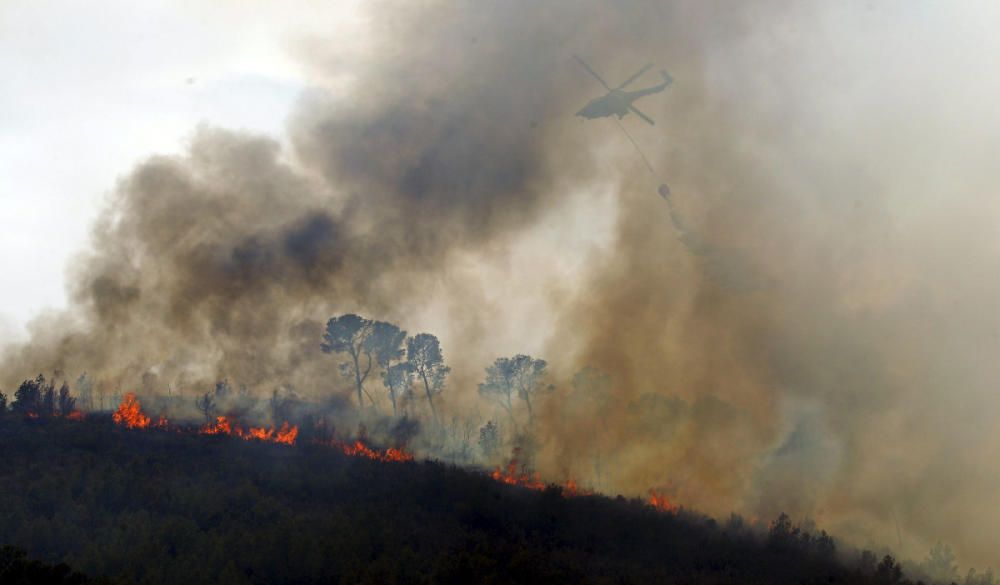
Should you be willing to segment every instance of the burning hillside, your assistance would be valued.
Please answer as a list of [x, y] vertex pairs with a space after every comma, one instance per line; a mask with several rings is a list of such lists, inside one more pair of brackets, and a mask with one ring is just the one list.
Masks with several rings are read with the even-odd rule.
[[[814, 581], [865, 585], [883, 583], [878, 568], [840, 566], [826, 534], [806, 534], [779, 521], [771, 528], [731, 522], [723, 529], [712, 520], [682, 510], [662, 515], [640, 500], [566, 496], [564, 489], [514, 489], [481, 473], [472, 473], [441, 463], [391, 464], [392, 455], [355, 442], [352, 452], [326, 446], [209, 437], [195, 431], [126, 426], [98, 416], [79, 422], [60, 419], [0, 416], [0, 438], [6, 453], [0, 461], [0, 483], [18, 488], [5, 492], [6, 514], [0, 514], [0, 541], [18, 541], [36, 559], [70, 559], [74, 568], [92, 576], [106, 575], [114, 582], [220, 583], [233, 580], [246, 583], [390, 582], [400, 574], [440, 582], [504, 582], [597, 583], [625, 579], [635, 583], [690, 582], [768, 582], [780, 585]], [[209, 553], [212, 543], [239, 547], [240, 555]], [[21, 520], [28, 510], [46, 530], [43, 535]]]
[[[277, 452], [315, 449], [385, 463], [420, 459], [491, 471], [495, 482], [538, 492], [623, 494], [675, 516], [679, 504], [723, 519], [734, 513], [769, 519], [783, 511], [821, 523], [855, 543], [896, 543], [898, 554], [921, 559], [939, 540], [951, 542], [962, 564], [996, 565], [1000, 466], [982, 454], [998, 451], [1000, 323], [996, 200], [995, 30], [983, 5], [765, 0], [745, 3], [686, 0], [361, 2], [357, 35], [289, 39], [281, 59], [246, 49], [280, 87], [297, 70], [301, 93], [279, 135], [201, 126], [167, 154], [132, 156], [91, 228], [91, 239], [66, 272], [66, 303], [40, 316], [0, 356], [0, 411], [41, 424], [96, 424], [110, 414], [118, 432], [166, 440], [217, 442]], [[128, 86], [163, 90], [189, 66], [215, 75], [214, 59], [157, 70], [158, 59], [139, 50], [121, 63], [138, 69]], [[38, 25], [73, 24], [38, 50], [35, 25], [17, 28], [45, 63], [85, 28], [44, 2]], [[11, 164], [43, 178], [72, 175], [59, 166], [78, 153], [8, 143], [9, 152], [43, 152], [35, 165]], [[212, 21], [221, 31], [241, 28], [217, 15], [207, 19], [145, 16], [149, 31], [128, 31], [130, 44], [169, 37], [173, 49], [188, 45], [159, 29], [162, 23]], [[629, 86], [649, 61], [674, 76], [673, 85]], [[246, 72], [210, 80], [203, 95], [239, 92]], [[72, 71], [44, 92], [72, 95], [87, 76]], [[34, 259], [54, 230], [45, 225], [27, 250], [17, 238], [17, 256]], [[11, 274], [8, 290], [34, 296], [37, 277]], [[85, 121], [85, 136], [108, 134], [100, 124], [118, 113]], [[96, 10], [92, 29], [104, 31], [116, 10]], [[479, 567], [473, 552], [489, 545], [470, 539], [463, 562]], [[637, 87], [659, 92], [629, 110]], [[298, 543], [306, 565], [321, 554]], [[556, 505], [580, 505], [591, 498], [561, 498]], [[44, 541], [45, 525], [23, 538]], [[30, 63], [14, 84], [33, 79]], [[407, 541], [392, 552], [411, 557]]]

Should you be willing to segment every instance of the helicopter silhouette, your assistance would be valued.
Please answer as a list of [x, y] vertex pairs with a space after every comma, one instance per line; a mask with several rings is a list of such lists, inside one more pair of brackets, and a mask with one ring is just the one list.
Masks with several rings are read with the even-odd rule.
[[649, 63], [618, 86], [613, 89], [578, 55], [573, 56], [608, 92], [606, 95], [592, 100], [575, 114], [584, 118], [591, 119], [616, 115], [620, 119], [630, 111], [634, 113], [651, 125], [655, 125], [655, 121], [632, 105], [635, 100], [644, 96], [661, 92], [667, 88], [673, 81], [669, 74], [665, 71], [661, 70], [664, 81], [659, 85], [635, 91], [624, 91], [625, 87], [637, 79], [653, 65]]

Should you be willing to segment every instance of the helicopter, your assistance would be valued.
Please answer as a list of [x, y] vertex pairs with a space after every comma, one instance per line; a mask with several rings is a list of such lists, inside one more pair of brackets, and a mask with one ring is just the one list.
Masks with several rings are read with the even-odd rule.
[[574, 55], [574, 57], [609, 93], [601, 97], [593, 99], [575, 115], [590, 119], [617, 115], [619, 120], [630, 111], [634, 113], [651, 125], [655, 125], [655, 121], [632, 105], [635, 100], [644, 96], [661, 92], [667, 88], [673, 81], [670, 75], [665, 71], [660, 70], [664, 80], [660, 85], [634, 91], [625, 91], [624, 88], [645, 73], [653, 65], [649, 63], [613, 90], [580, 56]]

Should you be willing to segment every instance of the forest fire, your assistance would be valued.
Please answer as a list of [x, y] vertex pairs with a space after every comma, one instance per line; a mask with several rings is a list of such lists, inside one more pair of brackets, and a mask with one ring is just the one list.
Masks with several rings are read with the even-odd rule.
[[211, 435], [223, 435], [234, 436], [247, 440], [255, 440], [290, 445], [294, 445], [298, 434], [298, 426], [290, 426], [286, 421], [278, 430], [273, 426], [269, 428], [259, 427], [249, 427], [246, 431], [225, 416], [218, 416], [215, 422], [204, 425], [199, 431], [200, 434]]
[[361, 457], [383, 462], [399, 462], [412, 461], [414, 456], [402, 449], [394, 448], [389, 448], [384, 451], [379, 451], [371, 448], [366, 445], [360, 440], [356, 440], [352, 443], [345, 443], [331, 439], [327, 444], [341, 450], [345, 455]]
[[117, 424], [125, 426], [130, 429], [139, 429], [148, 428], [151, 424], [151, 419], [142, 412], [141, 405], [139, 401], [134, 393], [128, 393], [112, 416], [113, 421]]
[[[236, 436], [245, 440], [255, 440], [290, 445], [294, 445], [298, 434], [298, 426], [291, 426], [286, 422], [279, 428], [250, 427], [246, 430], [235, 424], [226, 416], [219, 416], [214, 423], [210, 423], [203, 426], [198, 430], [198, 434]], [[114, 422], [129, 429], [168, 428], [169, 424], [168, 420], [162, 416], [155, 422], [142, 411], [141, 404], [134, 393], [128, 393], [112, 416]], [[83, 420], [83, 412], [76, 411], [69, 416], [73, 420]]]
[[540, 479], [537, 473], [529, 474], [525, 469], [520, 469], [515, 450], [515, 455], [505, 468], [496, 468], [491, 474], [492, 479], [506, 484], [519, 486], [534, 490], [541, 490], [545, 488], [545, 484]]
[[661, 493], [651, 489], [649, 492], [648, 504], [657, 510], [663, 512], [674, 513], [679, 510], [679, 506], [670, 501], [666, 494]]
[[579, 487], [573, 479], [567, 479], [562, 486], [564, 496], [569, 497], [573, 497], [594, 495], [593, 491], [589, 489]]

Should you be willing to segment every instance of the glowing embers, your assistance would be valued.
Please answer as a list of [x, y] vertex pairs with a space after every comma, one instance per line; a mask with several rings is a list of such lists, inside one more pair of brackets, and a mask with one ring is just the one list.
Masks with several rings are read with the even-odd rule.
[[666, 494], [651, 489], [649, 492], [648, 504], [657, 510], [662, 512], [675, 513], [679, 510], [679, 506], [671, 502]]
[[279, 428], [250, 427], [245, 430], [225, 416], [219, 416], [214, 423], [205, 424], [199, 431], [200, 434], [213, 435], [225, 435], [238, 437], [247, 440], [254, 440], [291, 445], [295, 444], [298, 433], [298, 426], [291, 426], [286, 422]]

